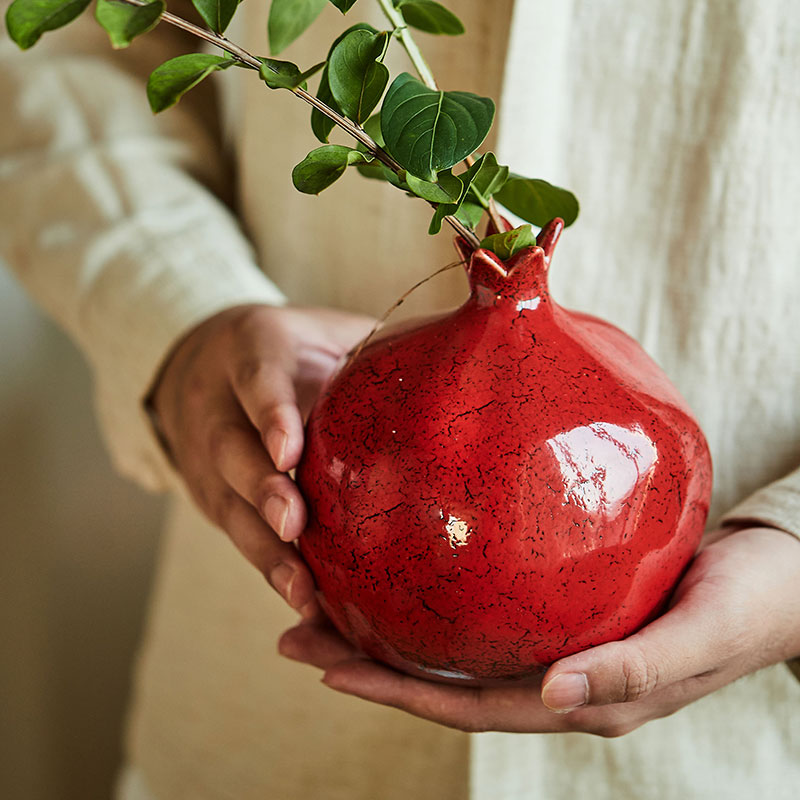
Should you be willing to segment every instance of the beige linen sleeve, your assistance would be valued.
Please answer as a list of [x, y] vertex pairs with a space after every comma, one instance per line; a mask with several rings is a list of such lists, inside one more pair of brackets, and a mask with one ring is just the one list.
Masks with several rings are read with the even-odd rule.
[[[167, 353], [190, 328], [222, 309], [247, 302], [282, 303], [282, 295], [257, 268], [251, 248], [221, 197], [229, 183], [218, 143], [212, 86], [206, 82], [170, 111], [154, 117], [147, 104], [144, 88], [149, 71], [166, 59], [195, 49], [194, 39], [163, 24], [122, 52], [113, 52], [90, 7], [79, 21], [46, 35], [29, 51], [21, 52], [3, 30], [0, 34], [0, 255], [31, 294], [76, 340], [93, 367], [100, 422], [117, 468], [151, 490], [170, 486], [175, 479], [150, 426], [142, 403]], [[3, 13], [9, 0], [0, 0]]]
[[767, 485], [746, 498], [725, 514], [721, 520], [721, 524], [736, 524], [747, 521], [754, 521], [783, 530], [800, 538], [800, 468], [783, 478]]

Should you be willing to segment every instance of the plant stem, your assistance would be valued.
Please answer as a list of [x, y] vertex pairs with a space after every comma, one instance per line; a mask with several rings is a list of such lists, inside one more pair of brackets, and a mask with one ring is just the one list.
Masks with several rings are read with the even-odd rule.
[[402, 15], [394, 6], [391, 0], [377, 0], [380, 7], [393, 26], [401, 43], [419, 76], [422, 82], [429, 88], [438, 91], [438, 86], [431, 70], [418, 47]]
[[[425, 60], [402, 15], [394, 6], [392, 0], [377, 0], [380, 7], [393, 26], [401, 43], [413, 65], [421, 81], [429, 88], [435, 91], [439, 91], [435, 78], [429, 66]], [[505, 230], [496, 204], [493, 198], [489, 198], [487, 213], [493, 225], [498, 233]], [[468, 156], [464, 161], [468, 169], [474, 162], [473, 156]]]
[[[306, 102], [314, 107], [359, 141], [380, 161], [395, 172], [403, 168], [399, 164], [380, 148], [374, 140], [359, 126], [339, 114], [302, 88], [296, 87], [292, 92]], [[207, 30], [169, 12], [164, 12], [161, 17], [162, 20], [222, 49], [227, 52], [240, 62], [259, 71], [263, 63], [255, 56], [221, 35]], [[147, 0], [121, 0], [128, 4], [138, 6], [147, 5]]]
[[497, 233], [503, 233], [506, 231], [506, 227], [500, 214], [497, 205], [492, 197], [489, 197], [487, 212]]
[[[329, 118], [338, 126], [366, 147], [374, 157], [395, 173], [402, 171], [403, 167], [387, 153], [359, 126], [333, 110], [326, 104], [300, 87], [289, 90]], [[185, 31], [227, 52], [242, 64], [260, 71], [263, 62], [248, 51], [219, 34], [212, 32], [170, 13], [165, 11], [161, 16], [161, 20]], [[474, 232], [453, 216], [447, 216], [443, 219], [476, 250], [479, 246], [479, 240]], [[129, 5], [140, 6], [147, 5], [147, 0], [121, 0]], [[437, 204], [430, 204], [435, 208]]]

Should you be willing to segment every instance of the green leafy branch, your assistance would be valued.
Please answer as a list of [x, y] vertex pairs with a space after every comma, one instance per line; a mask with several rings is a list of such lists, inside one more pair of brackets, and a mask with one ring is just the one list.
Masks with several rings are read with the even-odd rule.
[[[365, 177], [381, 180], [430, 203], [435, 212], [428, 232], [437, 233], [445, 221], [473, 247], [486, 246], [505, 257], [530, 243], [532, 234], [528, 224], [508, 236], [495, 205], [495, 198], [513, 213], [540, 227], [556, 215], [569, 224], [578, 216], [578, 202], [571, 193], [546, 182], [513, 174], [490, 153], [477, 153], [491, 129], [495, 111], [493, 100], [467, 92], [440, 90], [411, 32], [412, 27], [430, 34], [457, 36], [465, 31], [456, 15], [434, 0], [375, 0], [392, 27], [382, 32], [363, 22], [350, 26], [332, 43], [325, 60], [305, 70], [290, 62], [252, 54], [223, 36], [241, 0], [192, 0], [207, 29], [167, 12], [164, 0], [97, 0], [95, 15], [116, 48], [124, 47], [162, 21], [171, 24], [223, 50], [224, 56], [194, 53], [176, 56], [153, 70], [146, 89], [151, 107], [157, 113], [177, 103], [184, 94], [214, 72], [234, 66], [256, 71], [269, 88], [288, 90], [312, 106], [311, 128], [323, 145], [310, 152], [292, 171], [294, 185], [300, 192], [319, 194], [353, 166]], [[32, 46], [44, 33], [69, 23], [85, 10], [91, 0], [14, 0], [5, 17], [10, 36], [24, 49]], [[358, 0], [272, 0], [267, 24], [271, 55], [278, 54], [312, 24], [328, 1], [346, 14]], [[394, 39], [404, 48], [419, 77], [403, 72], [389, 86], [390, 74], [383, 60]], [[480, 241], [475, 230], [485, 212], [499, 235]], [[329, 143], [328, 137], [336, 126], [356, 140], [356, 148]], [[321, 72], [316, 95], [309, 93], [307, 81]], [[457, 174], [452, 170], [462, 161], [465, 169]]]

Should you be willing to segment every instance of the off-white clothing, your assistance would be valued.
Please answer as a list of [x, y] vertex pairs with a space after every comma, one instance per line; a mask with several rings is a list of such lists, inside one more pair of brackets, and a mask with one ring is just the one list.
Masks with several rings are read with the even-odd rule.
[[[568, 2], [462, 0], [453, 4], [471, 32], [464, 41], [421, 38], [442, 86], [500, 97], [498, 154], [518, 172], [545, 177], [577, 191], [583, 214], [559, 244], [552, 268], [552, 293], [557, 302], [603, 316], [638, 338], [678, 385], [706, 431], [716, 468], [711, 519], [756, 519], [800, 536], [800, 362], [794, 313], [800, 294], [800, 174], [795, 157], [800, 118], [800, 15], [791, 0], [769, 2], [588, 0]], [[88, 21], [56, 33], [25, 55], [2, 39], [0, 81], [6, 116], [0, 131], [0, 252], [36, 297], [73, 333], [96, 369], [99, 411], [119, 469], [154, 488], [176, 483], [148, 425], [141, 402], [169, 349], [186, 330], [216, 311], [240, 302], [283, 302], [322, 303], [378, 314], [410, 285], [452, 258], [448, 237], [426, 238], [428, 209], [387, 187], [347, 176], [317, 199], [293, 192], [288, 169], [314, 147], [305, 107], [287, 93], [267, 91], [255, 76], [234, 69], [222, 74], [224, 131], [237, 162], [237, 203], [247, 239], [216, 195], [229, 183], [215, 146], [214, 122], [196, 95], [155, 120], [146, 107], [140, 79], [158, 62], [195, 46], [163, 26], [122, 54], [109, 52], [103, 33]], [[281, 661], [274, 642], [293, 617], [219, 533], [183, 502], [176, 506], [164, 545], [132, 710], [128, 752], [139, 779], [158, 800], [342, 799], [567, 800], [589, 791], [595, 799], [790, 798], [800, 783], [800, 686], [782, 664], [762, 671], [616, 741], [581, 735], [464, 735], [325, 690], [313, 669]], [[304, 65], [314, 63], [336, 32], [356, 20], [360, 2], [344, 23], [334, 9], [287, 54]], [[245, 3], [231, 37], [262, 53], [265, 4]], [[454, 305], [465, 297], [465, 281], [450, 271], [425, 289], [430, 308]]]

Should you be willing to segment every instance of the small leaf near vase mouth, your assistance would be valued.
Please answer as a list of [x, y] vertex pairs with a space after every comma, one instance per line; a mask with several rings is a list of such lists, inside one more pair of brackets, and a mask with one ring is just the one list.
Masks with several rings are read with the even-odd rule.
[[527, 247], [537, 245], [537, 238], [529, 224], [505, 232], [493, 234], [483, 239], [480, 244], [482, 248], [489, 250], [498, 256], [502, 261], [506, 261]]

